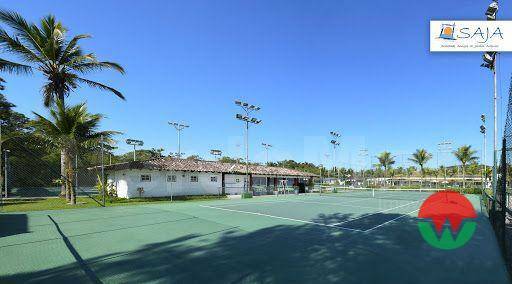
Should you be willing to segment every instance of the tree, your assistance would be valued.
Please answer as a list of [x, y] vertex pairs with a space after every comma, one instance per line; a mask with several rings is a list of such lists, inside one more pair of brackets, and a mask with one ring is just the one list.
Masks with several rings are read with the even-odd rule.
[[37, 135], [46, 140], [53, 146], [60, 149], [64, 156], [64, 169], [63, 181], [66, 199], [72, 204], [76, 204], [76, 193], [73, 184], [74, 176], [73, 157], [81, 147], [90, 147], [97, 145], [101, 142], [101, 137], [108, 140], [113, 135], [119, 133], [112, 131], [98, 131], [99, 125], [103, 115], [88, 113], [85, 103], [80, 104], [68, 107], [61, 101], [57, 100], [55, 106], [50, 108], [50, 117], [46, 118], [34, 112], [36, 119], [30, 123], [35, 127]]
[[219, 162], [224, 163], [243, 163], [243, 160], [240, 158], [232, 158], [228, 156], [222, 156], [219, 160]]
[[390, 152], [385, 151], [378, 155], [377, 158], [379, 162], [379, 166], [382, 166], [384, 169], [384, 177], [386, 177], [388, 172], [388, 170], [395, 162], [394, 158], [391, 154]]
[[409, 160], [415, 163], [420, 167], [420, 171], [422, 178], [422, 184], [425, 176], [425, 174], [424, 165], [432, 158], [432, 154], [427, 151], [428, 150], [422, 149], [418, 149], [413, 153], [411, 158], [409, 158]]
[[[76, 89], [83, 85], [112, 93], [124, 100], [123, 94], [117, 90], [104, 84], [82, 77], [90, 72], [111, 69], [124, 74], [124, 69], [117, 63], [106, 61], [98, 61], [93, 53], [85, 53], [78, 44], [80, 40], [89, 38], [89, 35], [81, 34], [74, 36], [71, 40], [67, 40], [66, 35], [67, 29], [53, 15], [49, 15], [40, 20], [39, 26], [33, 23], [29, 23], [18, 13], [4, 10], [0, 10], [0, 21], [12, 29], [13, 33], [9, 34], [5, 29], [0, 28], [0, 49], [19, 57], [23, 63], [18, 63], [0, 58], [0, 71], [18, 74], [22, 73], [29, 74], [35, 71], [40, 71], [47, 82], [41, 88], [45, 107], [49, 107], [58, 100], [63, 101]], [[64, 175], [64, 153], [61, 153], [61, 175]], [[62, 191], [66, 190], [63, 185]]]
[[107, 69], [112, 69], [124, 74], [124, 69], [117, 63], [105, 61], [98, 61], [93, 53], [85, 53], [78, 44], [79, 41], [90, 37], [89, 35], [82, 34], [74, 36], [70, 41], [66, 39], [67, 29], [51, 15], [44, 17], [39, 24], [28, 23], [20, 14], [0, 9], [0, 21], [12, 29], [13, 33], [9, 34], [5, 29], [0, 28], [0, 48], [19, 57], [23, 63], [17, 63], [0, 58], [0, 71], [15, 73], [31, 73], [39, 70], [47, 81], [41, 88], [45, 106], [48, 107], [58, 100], [63, 101], [73, 91], [81, 85], [85, 85], [115, 94], [119, 98], [124, 99], [123, 94], [115, 89], [101, 83], [87, 79], [81, 76], [91, 72]]
[[191, 155], [186, 158], [188, 160], [195, 160], [199, 161], [204, 160], [198, 155]]
[[412, 166], [409, 166], [406, 170], [407, 175], [409, 180], [409, 187], [411, 184], [411, 179], [412, 175], [416, 172], [416, 168]]
[[466, 166], [468, 163], [475, 162], [479, 159], [475, 155], [476, 151], [471, 149], [471, 145], [463, 145], [453, 152], [454, 156], [460, 161], [462, 167], [463, 179], [463, 190], [465, 187], [465, 178]]

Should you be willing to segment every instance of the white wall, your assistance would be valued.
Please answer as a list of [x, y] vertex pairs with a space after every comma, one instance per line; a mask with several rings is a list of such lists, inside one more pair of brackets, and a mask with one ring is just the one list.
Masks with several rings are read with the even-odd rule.
[[227, 174], [225, 176], [225, 193], [228, 194], [241, 194], [242, 190], [243, 190], [244, 186], [245, 175]]
[[[140, 197], [137, 188], [143, 187], [144, 191], [141, 197], [157, 197], [187, 195], [214, 195], [219, 194], [222, 184], [222, 177], [221, 173], [187, 172], [181, 172], [142, 170], [125, 170], [109, 173], [107, 181], [117, 187], [118, 197], [127, 198]], [[141, 175], [146, 174], [151, 176], [151, 181], [141, 181]], [[167, 176], [176, 175], [176, 182], [167, 182]], [[191, 176], [197, 176], [197, 182], [191, 182]], [[211, 177], [216, 177], [217, 181], [211, 181]]]

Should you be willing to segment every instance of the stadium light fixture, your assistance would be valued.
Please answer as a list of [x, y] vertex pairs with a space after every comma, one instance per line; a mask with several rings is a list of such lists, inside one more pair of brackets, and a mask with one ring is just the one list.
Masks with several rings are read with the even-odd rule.
[[339, 173], [336, 169], [336, 147], [340, 145], [340, 142], [338, 142], [338, 138], [339, 139], [341, 135], [338, 133], [334, 131], [330, 131], [330, 135], [332, 136], [332, 140], [330, 142], [333, 146], [333, 165], [335, 172], [337, 172], [337, 176], [339, 180]]
[[189, 128], [190, 126], [185, 124], [174, 122], [168, 122], [168, 124], [172, 126], [177, 130], [178, 138], [178, 145], [177, 158], [181, 158], [181, 153], [182, 155], [181, 148], [181, 131], [186, 128]]
[[266, 164], [269, 165], [269, 159], [268, 157], [269, 149], [273, 147], [271, 144], [266, 143], [262, 143], [262, 146], [265, 148], [266, 152]]
[[211, 151], [210, 149], [210, 154], [214, 156], [215, 158], [216, 156], [218, 160], [222, 154], [222, 151], [217, 149], [212, 149]]
[[143, 146], [144, 144], [142, 140], [131, 139], [127, 139], [126, 142], [128, 145], [132, 145], [134, 149], [133, 152], [133, 161], [136, 161], [136, 147], [139, 146]]
[[498, 6], [498, 2], [496, 1], [494, 1], [490, 3], [485, 13], [487, 20], [491, 20], [492, 21], [496, 20], [496, 15], [499, 7]]
[[246, 161], [246, 176], [244, 184], [244, 192], [250, 191], [249, 170], [249, 141], [248, 135], [249, 129], [249, 123], [256, 124], [260, 124], [262, 121], [254, 117], [250, 117], [250, 113], [261, 110], [260, 106], [256, 106], [240, 100], [235, 100], [235, 105], [239, 106], [245, 111], [245, 115], [240, 114], [236, 114], [236, 119], [240, 120], [245, 122], [245, 139]]

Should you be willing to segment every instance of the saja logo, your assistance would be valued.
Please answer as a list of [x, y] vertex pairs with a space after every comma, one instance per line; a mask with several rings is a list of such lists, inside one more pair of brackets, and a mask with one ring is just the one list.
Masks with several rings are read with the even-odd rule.
[[512, 21], [466, 21], [445, 20], [441, 21], [430, 21], [430, 51], [437, 52], [482, 52], [493, 51], [497, 52], [512, 51]]
[[499, 26], [495, 27], [491, 29], [488, 27], [479, 27], [481, 26], [474, 27], [466, 26], [456, 27], [455, 23], [451, 24], [447, 24], [443, 23], [441, 26], [441, 30], [439, 38], [448, 40], [467, 39], [472, 39], [479, 43], [485, 43], [494, 38], [495, 37], [499, 37], [500, 39], [504, 39], [504, 35]]
[[447, 250], [459, 248], [467, 243], [472, 237], [476, 229], [476, 224], [475, 219], [477, 215], [472, 205], [468, 199], [459, 193], [450, 191], [442, 191], [432, 195], [424, 201], [417, 217], [421, 219], [418, 223], [418, 227], [421, 234], [425, 241], [432, 246], [441, 249]]

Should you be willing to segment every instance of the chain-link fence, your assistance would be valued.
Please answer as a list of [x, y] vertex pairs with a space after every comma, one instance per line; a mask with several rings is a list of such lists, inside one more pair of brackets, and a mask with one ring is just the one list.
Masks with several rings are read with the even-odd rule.
[[512, 272], [512, 201], [511, 197], [512, 191], [511, 185], [512, 161], [512, 84], [509, 93], [509, 97], [507, 115], [505, 123], [504, 134], [501, 151], [496, 154], [499, 156], [499, 164], [497, 170], [497, 178], [496, 189], [482, 192], [482, 202], [487, 211], [488, 215], [493, 227], [504, 257], [506, 261], [509, 272]]
[[101, 146], [86, 148], [79, 148], [72, 154], [59, 151], [39, 141], [35, 141], [30, 137], [15, 137], [2, 143], [0, 174], [1, 201], [3, 206], [16, 203], [52, 198], [66, 198], [66, 185], [76, 193], [76, 203], [94, 202], [100, 205], [104, 205], [102, 174], [102, 151]]

